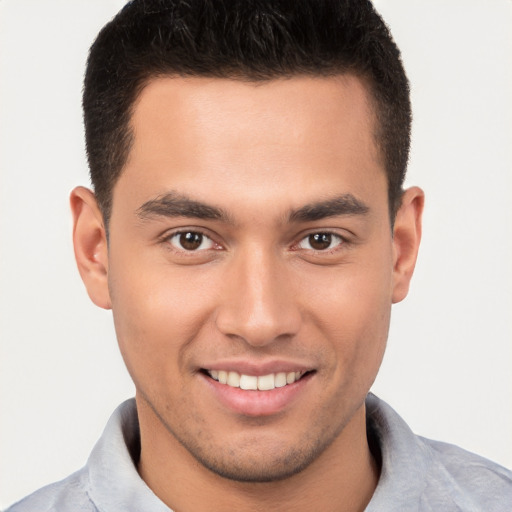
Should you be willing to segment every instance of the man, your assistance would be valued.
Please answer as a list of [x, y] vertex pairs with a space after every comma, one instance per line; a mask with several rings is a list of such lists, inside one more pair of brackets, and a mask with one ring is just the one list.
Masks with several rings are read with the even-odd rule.
[[362, 2], [195, 2], [132, 2], [103, 30], [92, 48], [83, 92], [88, 154], [95, 194], [81, 187], [72, 192], [75, 252], [80, 272], [93, 303], [113, 311], [120, 348], [137, 390], [136, 401], [124, 404], [114, 415], [84, 470], [24, 500], [12, 510], [224, 510], [235, 507], [242, 510], [505, 510], [512, 497], [510, 472], [456, 448], [416, 438], [390, 408], [368, 393], [385, 351], [391, 304], [405, 298], [416, 259], [421, 231], [422, 191], [416, 188], [402, 191], [409, 144], [410, 112], [407, 83], [394, 42], [370, 5]]

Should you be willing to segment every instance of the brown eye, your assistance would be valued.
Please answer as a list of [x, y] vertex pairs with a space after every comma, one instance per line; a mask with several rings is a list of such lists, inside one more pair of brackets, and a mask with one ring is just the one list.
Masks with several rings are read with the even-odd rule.
[[169, 240], [170, 244], [179, 250], [192, 251], [202, 250], [207, 249], [211, 249], [214, 245], [212, 240], [206, 236], [199, 232], [188, 231], [174, 234]]
[[201, 245], [203, 237], [200, 233], [189, 232], [187, 233], [182, 233], [179, 238], [180, 245], [187, 250], [194, 250], [198, 249]]
[[323, 250], [327, 249], [331, 245], [331, 241], [332, 237], [329, 233], [318, 233], [309, 236], [309, 243], [312, 248], [316, 250]]
[[313, 233], [302, 239], [299, 245], [300, 248], [309, 250], [322, 251], [333, 248], [343, 243], [343, 239], [338, 235], [331, 233], [321, 233]]

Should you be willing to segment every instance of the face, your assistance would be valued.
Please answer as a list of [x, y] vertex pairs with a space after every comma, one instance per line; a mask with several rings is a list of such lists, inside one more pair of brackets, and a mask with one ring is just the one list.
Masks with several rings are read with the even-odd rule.
[[333, 78], [295, 78], [256, 84], [205, 78], [162, 78], [149, 83], [136, 103], [132, 120], [134, 143], [125, 168], [114, 188], [108, 255], [98, 293], [89, 289], [93, 301], [112, 309], [120, 348], [136, 387], [144, 450], [144, 431], [151, 431], [151, 440], [160, 446], [180, 446], [186, 454], [217, 474], [239, 481], [270, 481], [296, 473], [342, 442], [349, 443], [353, 424], [364, 425], [364, 399], [379, 369], [385, 346], [392, 302], [400, 299], [397, 263], [401, 256], [389, 224], [386, 176], [373, 138], [374, 122], [366, 88], [358, 78], [348, 76]]

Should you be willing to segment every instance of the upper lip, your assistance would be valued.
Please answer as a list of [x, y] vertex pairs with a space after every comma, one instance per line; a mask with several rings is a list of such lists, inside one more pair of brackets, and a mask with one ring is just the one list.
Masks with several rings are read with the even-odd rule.
[[259, 362], [244, 360], [223, 360], [208, 364], [202, 365], [201, 369], [206, 370], [229, 371], [233, 371], [241, 374], [255, 376], [262, 376], [277, 373], [285, 372], [285, 373], [298, 371], [305, 372], [315, 369], [310, 365], [298, 362], [279, 360], [274, 360], [263, 362]]

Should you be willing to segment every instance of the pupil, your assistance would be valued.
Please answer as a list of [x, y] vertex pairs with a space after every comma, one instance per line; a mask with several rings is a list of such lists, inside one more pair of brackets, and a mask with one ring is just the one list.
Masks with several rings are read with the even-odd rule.
[[180, 234], [180, 243], [183, 248], [187, 250], [193, 250], [197, 249], [201, 245], [203, 237], [200, 233], [188, 232]]
[[313, 249], [320, 250], [324, 250], [328, 248], [331, 244], [332, 236], [328, 233], [318, 233], [309, 236], [309, 241], [310, 245]]

